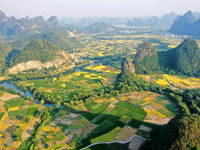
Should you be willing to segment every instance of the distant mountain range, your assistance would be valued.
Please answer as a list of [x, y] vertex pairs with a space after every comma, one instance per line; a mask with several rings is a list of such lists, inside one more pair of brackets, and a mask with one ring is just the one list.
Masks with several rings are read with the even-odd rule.
[[187, 35], [193, 36], [200, 37], [200, 19], [197, 19], [197, 17], [200, 17], [200, 13], [192, 13], [192, 11], [188, 11], [187, 13], [182, 16], [179, 16], [173, 23], [171, 27], [170, 32], [174, 34]]
[[68, 17], [64, 17], [60, 19], [61, 26], [62, 25], [68, 25], [83, 26], [87, 26], [97, 22], [102, 22], [113, 25], [117, 25], [126, 24], [126, 23], [129, 18], [123, 17], [106, 17], [102, 16], [104, 17], [86, 17], [82, 18]]
[[25, 33], [23, 34], [37, 33], [41, 31], [42, 30], [51, 28], [55, 27], [59, 27], [61, 26], [56, 16], [54, 16], [50, 17], [46, 22], [42, 16], [37, 17], [33, 19], [32, 19], [28, 17], [20, 19], [16, 19], [13, 15], [13, 17], [7, 17], [1, 10], [0, 12], [0, 35], [6, 36], [17, 35], [15, 34]]
[[172, 13], [163, 15], [161, 18], [155, 16], [146, 18], [133, 18], [132, 20], [128, 20], [126, 24], [126, 26], [171, 26], [173, 22], [178, 16], [179, 15], [173, 12]]
[[98, 22], [94, 23], [86, 27], [83, 28], [90, 33], [97, 33], [109, 31], [115, 30], [117, 28], [115, 26], [102, 22]]

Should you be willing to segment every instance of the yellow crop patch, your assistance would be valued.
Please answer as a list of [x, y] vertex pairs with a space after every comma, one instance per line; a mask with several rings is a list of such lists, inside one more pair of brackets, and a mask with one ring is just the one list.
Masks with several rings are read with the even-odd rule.
[[91, 76], [98, 76], [98, 74], [91, 73]]
[[99, 66], [95, 66], [97, 67], [92, 68], [92, 70], [98, 70], [96, 71], [100, 70], [99, 71], [107, 66], [101, 65]]
[[145, 117], [150, 118], [151, 115], [154, 115], [158, 117], [158, 119], [161, 118], [166, 118], [166, 116], [158, 111], [154, 110], [149, 110], [143, 109], [147, 112], [147, 116]]
[[200, 79], [196, 78], [192, 78], [189, 80], [197, 82], [200, 81]]
[[26, 86], [34, 85], [34, 83], [27, 83]]
[[84, 76], [85, 78], [89, 78], [92, 77], [88, 74], [85, 74]]
[[2, 130], [3, 122], [0, 122], [0, 130]]
[[44, 91], [50, 93], [53, 91], [49, 89], [45, 89]]
[[98, 77], [92, 77], [89, 79], [98, 79]]
[[162, 79], [158, 79], [158, 81], [156, 81], [157, 84], [162, 85], [170, 85], [166, 80]]
[[75, 76], [80, 76], [81, 74], [80, 70], [79, 72], [75, 72], [75, 74], [74, 72]]
[[9, 120], [8, 112], [7, 114], [6, 112], [1, 121], [3, 122], [7, 120]]
[[10, 110], [8, 111], [15, 111], [19, 109], [19, 107], [13, 107], [8, 109]]
[[98, 76], [99, 79], [101, 79], [105, 80], [105, 78], [101, 76]]
[[95, 100], [95, 102], [99, 104], [105, 101], [102, 99], [98, 99], [100, 100]]
[[150, 97], [146, 97], [142, 100], [147, 101], [151, 101], [153, 99]]
[[62, 87], [66, 87], [66, 84], [65, 83], [61, 83], [60, 86]]
[[48, 131], [53, 131], [55, 130], [47, 127], [43, 127], [42, 130], [45, 131], [50, 132]]
[[58, 79], [56, 78], [57, 77], [53, 78], [53, 82], [54, 82]]
[[115, 101], [117, 99], [113, 97], [112, 97], [108, 100], [111, 101]]
[[60, 127], [56, 127], [54, 131], [57, 132], [59, 132], [61, 130]]
[[169, 48], [173, 48], [177, 47], [177, 45], [168, 45]]
[[[69, 75], [61, 77], [58, 79], [62, 82], [67, 82], [75, 76], [73, 74], [69, 74]], [[80, 76], [80, 75], [79, 74], [79, 76]]]
[[13, 125], [4, 125], [3, 124], [2, 129], [6, 130], [8, 128], [12, 126]]

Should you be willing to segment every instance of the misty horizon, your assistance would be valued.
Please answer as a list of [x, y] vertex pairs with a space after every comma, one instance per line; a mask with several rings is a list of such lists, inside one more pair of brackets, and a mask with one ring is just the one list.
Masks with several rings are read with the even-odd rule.
[[172, 12], [182, 15], [190, 10], [193, 12], [200, 12], [198, 6], [200, 5], [200, 1], [196, 0], [193, 0], [189, 2], [186, 0], [179, 1], [181, 0], [174, 1], [170, 0], [164, 0], [161, 2], [157, 0], [150, 1], [146, 0], [142, 0], [136, 2], [128, 0], [120, 1], [122, 0], [115, 0], [117, 1], [109, 0], [96, 1], [86, 0], [83, 1], [77, 0], [72, 1], [68, 0], [62, 0], [54, 1], [56, 0], [30, 1], [20, 0], [15, 3], [11, 0], [1, 2], [0, 10], [4, 12], [8, 16], [14, 16], [18, 19], [27, 17], [28, 15], [31, 19], [37, 16], [43, 16], [46, 20], [52, 16], [56, 16], [60, 19], [64, 17], [70, 18], [76, 18], [78, 19], [86, 17], [86, 18], [93, 17], [116, 17], [125, 18], [144, 17], [148, 17], [155, 16], [160, 17], [164, 15], [164, 14], [168, 14]]

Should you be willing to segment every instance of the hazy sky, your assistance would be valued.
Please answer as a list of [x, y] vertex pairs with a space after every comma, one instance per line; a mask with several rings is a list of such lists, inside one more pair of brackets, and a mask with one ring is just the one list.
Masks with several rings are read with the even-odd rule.
[[169, 13], [173, 11], [179, 14], [183, 14], [190, 10], [194, 12], [200, 12], [200, 0], [0, 0], [0, 9], [8, 16], [14, 16], [20, 18], [28, 16], [33, 17], [41, 15], [46, 19], [47, 19], [51, 16], [55, 15], [59, 18], [66, 16], [67, 17], [83, 17], [94, 16], [125, 17], [132, 17], [157, 16], [161, 16], [166, 13]]

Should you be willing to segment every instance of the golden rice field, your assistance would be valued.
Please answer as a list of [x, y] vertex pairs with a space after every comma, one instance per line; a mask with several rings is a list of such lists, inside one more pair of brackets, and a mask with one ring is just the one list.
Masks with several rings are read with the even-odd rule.
[[2, 130], [3, 122], [0, 122], [0, 130]]
[[10, 110], [8, 111], [15, 111], [19, 109], [19, 107], [13, 107], [8, 109]]
[[26, 86], [34, 85], [34, 83], [27, 83]]
[[169, 48], [175, 48], [179, 45], [168, 45]]
[[168, 75], [167, 74], [163, 74], [163, 75], [167, 80], [172, 82], [175, 83], [180, 83], [184, 84], [188, 86], [197, 84], [199, 83], [196, 81], [200, 81], [200, 80], [196, 79], [197, 78], [193, 78], [189, 79], [191, 78], [185, 79], [181, 79], [177, 77]]
[[98, 99], [100, 100], [95, 100], [95, 102], [99, 104], [105, 101], [102, 99]]
[[60, 86], [64, 88], [66, 87], [66, 84], [65, 83], [61, 83]]
[[62, 82], [67, 82], [71, 80], [69, 79], [71, 79], [75, 76], [72, 74], [68, 74], [70, 75], [63, 76], [58, 79]]
[[91, 66], [85, 67], [85, 69], [94, 70], [95, 71], [99, 71], [111, 73], [117, 73], [117, 74], [121, 73], [121, 70], [111, 67], [110, 67], [103, 65], [99, 65], [97, 66], [93, 65]]
[[54, 129], [49, 128], [45, 126], [45, 127], [42, 128], [43, 131], [47, 132], [54, 131]]
[[156, 81], [157, 84], [162, 85], [170, 85], [166, 80], [162, 79], [158, 79], [158, 81]]
[[84, 77], [87, 78], [91, 78], [90, 74], [85, 74]]
[[52, 90], [50, 89], [46, 89], [43, 91], [50, 93], [52, 93]]
[[2, 129], [5, 130], [12, 126], [13, 125], [4, 125], [3, 124]]
[[75, 72], [74, 75], [77, 76], [81, 76], [79, 75], [84, 74], [84, 77], [90, 79], [101, 79], [105, 80], [105, 78], [101, 76], [96, 75], [98, 74], [91, 73], [91, 74], [87, 72], [77, 71], [79, 72]]
[[58, 79], [56, 78], [57, 77], [53, 78], [53, 82], [54, 82]]
[[150, 110], [144, 109], [147, 113], [147, 114], [146, 118], [150, 118], [151, 114], [152, 115], [158, 116], [158, 120], [160, 118], [165, 118], [167, 117], [163, 114], [156, 110]]

